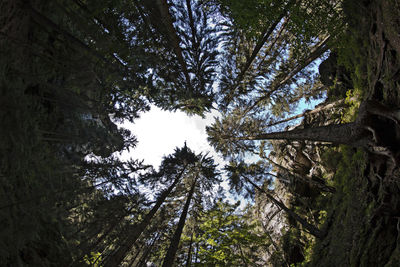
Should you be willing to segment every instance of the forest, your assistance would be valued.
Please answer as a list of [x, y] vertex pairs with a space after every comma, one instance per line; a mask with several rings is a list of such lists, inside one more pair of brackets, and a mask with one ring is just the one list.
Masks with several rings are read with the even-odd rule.
[[[163, 266], [286, 266], [400, 266], [400, 2], [395, 0], [126, 0], [0, 0], [0, 266]], [[120, 126], [125, 122], [134, 122], [154, 106], [166, 111], [182, 111], [193, 117], [204, 116], [215, 109], [220, 114], [206, 129], [209, 143], [227, 162], [222, 166], [206, 151], [195, 151], [182, 140], [182, 146], [166, 152], [159, 166], [147, 165], [141, 157], [124, 160], [119, 156], [121, 151], [134, 151], [138, 143], [135, 133]], [[304, 110], [306, 104], [315, 105], [314, 109]], [[229, 184], [228, 190], [220, 185], [225, 181]], [[234, 195], [238, 201], [232, 201], [227, 195]]]

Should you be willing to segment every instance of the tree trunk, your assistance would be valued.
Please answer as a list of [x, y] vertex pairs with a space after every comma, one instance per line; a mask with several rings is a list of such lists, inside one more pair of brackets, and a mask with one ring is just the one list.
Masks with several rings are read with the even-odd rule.
[[[162, 235], [157, 235], [152, 241], [152, 242], [140, 259], [137, 265], [138, 267], [145, 266], [146, 266], [145, 263], [156, 242], [159, 238]], [[133, 265], [133, 261], [132, 264], [130, 265]]]
[[245, 74], [250, 67], [252, 63], [264, 45], [268, 40], [275, 29], [284, 16], [288, 13], [286, 8], [279, 17], [270, 25], [266, 28], [262, 34], [262, 38], [258, 41], [252, 52], [251, 56], [248, 58], [244, 67], [239, 74], [236, 82], [235, 87], [240, 83], [245, 75]]
[[318, 58], [329, 49], [328, 43], [330, 39], [330, 36], [328, 36], [317, 45], [314, 49], [309, 55], [307, 58], [306, 58], [295, 67], [279, 84], [278, 87], [279, 87], [285, 84], [291, 79], [298, 73], [306, 67], [312, 62]]
[[117, 60], [117, 63], [119, 63], [119, 66], [115, 66], [113, 63], [106, 59], [103, 55], [80, 40], [62, 28], [47, 17], [42, 14], [29, 5], [26, 6], [30, 13], [34, 21], [43, 26], [48, 27], [57, 32], [63, 35], [67, 40], [73, 44], [78, 48], [83, 50], [90, 54], [99, 60], [106, 63], [110, 66], [113, 67], [112, 70], [118, 72], [121, 67], [125, 68], [121, 61]]
[[196, 265], [198, 259], [199, 245], [198, 241], [196, 244], [195, 257], [194, 261]]
[[308, 141], [316, 141], [329, 142], [335, 144], [343, 144], [355, 146], [361, 146], [365, 144], [366, 138], [366, 130], [361, 127], [358, 123], [352, 122], [354, 123], [336, 124], [328, 125], [302, 129], [295, 129], [287, 131], [280, 132], [276, 132], [260, 134], [253, 136], [246, 136], [234, 138], [234, 139], [239, 140], [285, 140]]
[[[84, 250], [84, 246], [86, 246], [90, 240], [99, 235], [102, 231], [102, 229], [97, 233], [87, 238], [78, 245], [77, 248], [82, 250], [83, 252], [78, 256], [76, 261], [78, 261], [82, 260], [85, 255], [89, 255], [91, 251], [96, 251], [97, 246], [118, 226], [122, 221], [123, 219], [127, 214], [122, 215], [124, 216], [119, 216], [103, 234], [88, 248]], [[75, 234], [70, 236], [74, 236], [79, 233], [77, 231]], [[133, 207], [129, 209], [128, 214], [133, 208]], [[110, 216], [114, 216], [113, 212]], [[82, 230], [83, 229], [79, 230], [82, 231]]]
[[188, 85], [188, 89], [191, 89], [191, 85], [190, 78], [180, 45], [180, 40], [173, 25], [173, 21], [169, 12], [169, 9], [168, 4], [166, 0], [153, 0], [157, 6], [161, 15], [161, 19], [166, 29], [168, 35], [167, 36], [173, 49], [175, 54], [176, 54], [179, 64], [181, 65], [182, 71], [185, 77], [187, 85]]
[[193, 196], [197, 180], [197, 176], [196, 178], [192, 185], [190, 190], [185, 204], [176, 229], [172, 238], [171, 243], [166, 254], [162, 267], [169, 267], [173, 266], [173, 265], [178, 247], [183, 229], [184, 227], [190, 204], [191, 200]]
[[[281, 257], [284, 262], [285, 262], [286, 266], [286, 267], [290, 267], [290, 265], [286, 259], [283, 250], [279, 248], [278, 244], [276, 243], [271, 235], [268, 230], [266, 226], [265, 226], [264, 223], [261, 224], [264, 230], [264, 231], [267, 235], [272, 244], [275, 249], [275, 250]], [[277, 214], [276, 212], [274, 216], [272, 216], [270, 220]], [[278, 211], [280, 211], [279, 209]], [[272, 256], [272, 253], [271, 254]]]
[[268, 127], [274, 126], [279, 124], [293, 120], [304, 117], [304, 116], [313, 114], [318, 113], [323, 110], [326, 110], [331, 109], [337, 106], [339, 106], [345, 103], [345, 100], [343, 99], [336, 101], [325, 105], [320, 107], [318, 107], [312, 110], [308, 110], [300, 114], [295, 115], [281, 120], [269, 123], [267, 126]]
[[243, 175], [242, 175], [249, 183], [253, 185], [256, 189], [265, 194], [268, 199], [269, 199], [276, 205], [283, 210], [291, 217], [302, 225], [304, 229], [308, 231], [309, 233], [317, 238], [322, 238], [323, 236], [322, 232], [315, 226], [309, 223], [304, 219], [301, 217], [296, 213], [290, 209], [283, 203], [276, 199], [268, 192], [261, 188], [252, 181], [247, 177]]
[[193, 238], [193, 232], [191, 236], [190, 243], [188, 253], [187, 261], [186, 263], [186, 267], [190, 267], [191, 265], [191, 254], [192, 250]]
[[322, 191], [331, 193], [335, 193], [336, 191], [336, 189], [334, 187], [330, 186], [327, 185], [322, 182], [323, 180], [322, 178], [318, 178], [322, 181], [320, 182], [313, 180], [312, 181], [312, 177], [308, 178], [306, 178], [301, 175], [299, 175], [287, 168], [275, 162], [269, 158], [267, 157], [262, 157], [267, 160], [275, 166], [283, 170], [289, 174], [291, 176], [307, 184], [307, 183], [317, 188]]
[[137, 251], [135, 254], [135, 255], [131, 260], [129, 267], [130, 265], [130, 267], [133, 266], [134, 263], [140, 254], [140, 253], [144, 247], [146, 245], [144, 244], [139, 248], [138, 246]]
[[103, 264], [106, 267], [115, 267], [119, 265], [141, 234], [147, 227], [150, 224], [151, 220], [163, 203], [172, 190], [173, 190], [183, 174], [186, 168], [186, 165], [182, 170], [180, 174], [175, 178], [174, 182], [170, 185], [168, 189], [161, 194], [156, 203], [149, 213], [144, 217], [143, 221], [136, 225], [132, 227], [132, 230], [128, 233], [128, 237], [112, 255], [110, 255], [109, 260]]
[[240, 244], [239, 242], [237, 245], [239, 249], [242, 262], [243, 262], [243, 266], [246, 267], [248, 267], [248, 265], [245, 257]]

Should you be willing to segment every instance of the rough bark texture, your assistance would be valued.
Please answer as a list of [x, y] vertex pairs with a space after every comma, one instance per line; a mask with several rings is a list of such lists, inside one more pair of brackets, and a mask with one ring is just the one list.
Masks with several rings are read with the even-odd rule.
[[361, 141], [364, 137], [366, 133], [365, 129], [360, 129], [356, 123], [348, 123], [344, 124], [334, 125], [321, 126], [310, 128], [300, 129], [296, 129], [288, 131], [267, 133], [251, 136], [240, 137], [236, 139], [243, 140], [293, 140], [304, 141], [302, 140], [329, 142], [335, 144], [345, 144], [352, 145], [357, 141]]

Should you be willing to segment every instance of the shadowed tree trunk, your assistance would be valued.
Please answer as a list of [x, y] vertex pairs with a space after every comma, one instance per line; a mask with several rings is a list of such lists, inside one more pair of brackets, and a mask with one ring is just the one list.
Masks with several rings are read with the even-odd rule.
[[[156, 242], [160, 237], [162, 235], [156, 235], [156, 236], [152, 241], [151, 243], [147, 248], [145, 252], [141, 257], [137, 265], [135, 265], [139, 267], [143, 266], [147, 266], [145, 264], [149, 255], [153, 248]], [[131, 265], [132, 267], [133, 265], [133, 261]]]
[[264, 45], [265, 45], [280, 22], [286, 15], [288, 11], [288, 10], [293, 3], [295, 1], [291, 1], [286, 7], [280, 15], [276, 18], [274, 22], [266, 28], [265, 28], [263, 32], [262, 31], [261, 39], [259, 39], [250, 56], [247, 60], [243, 68], [239, 74], [235, 85], [236, 86], [240, 83], [253, 62], [254, 61]]
[[361, 146], [366, 143], [367, 139], [367, 131], [363, 128], [357, 123], [353, 121], [353, 123], [338, 124], [314, 127], [310, 128], [300, 129], [295, 129], [287, 131], [266, 133], [250, 136], [233, 137], [233, 139], [238, 140], [285, 140], [308, 141], [316, 141], [329, 142], [335, 144], [344, 144], [356, 146]]
[[325, 183], [320, 181], [325, 181], [321, 178], [320, 177], [318, 181], [313, 180], [311, 177], [309, 178], [304, 177], [281, 165], [272, 160], [268, 157], [262, 157], [265, 159], [275, 166], [286, 172], [289, 175], [307, 184], [309, 184], [317, 188], [322, 191], [331, 193], [335, 193], [337, 191], [334, 187], [326, 185]]
[[186, 267], [190, 267], [191, 265], [191, 254], [192, 250], [193, 238], [193, 233], [192, 233], [190, 241], [189, 249], [188, 250], [188, 254], [187, 258]]
[[162, 267], [169, 267], [173, 266], [173, 265], [178, 247], [182, 232], [184, 227], [190, 204], [191, 200], [193, 196], [197, 180], [197, 176], [196, 178], [192, 185], [190, 190], [185, 204], [181, 215], [179, 220], [177, 228], [174, 233], [172, 240], [165, 257], [164, 260]]
[[180, 40], [173, 25], [173, 21], [171, 16], [169, 10], [168, 4], [166, 0], [152, 0], [158, 8], [161, 15], [161, 19], [166, 29], [168, 36], [167, 36], [170, 42], [170, 44], [174, 51], [177, 57], [179, 64], [181, 65], [182, 71], [185, 77], [188, 88], [192, 88], [186, 62], [183, 56], [182, 50], [180, 46]]
[[288, 73], [279, 81], [277, 83], [272, 85], [270, 89], [266, 93], [255, 100], [253, 104], [246, 109], [245, 113], [252, 111], [257, 105], [266, 99], [269, 99], [273, 93], [280, 89], [284, 85], [288, 83], [291, 79], [304, 69], [315, 60], [321, 56], [329, 49], [329, 44], [330, 36], [328, 36], [318, 44], [304, 60], [300, 62]]
[[[399, 155], [393, 153], [391, 146], [398, 147], [399, 143], [396, 137], [381, 137], [386, 135], [381, 130], [375, 126], [383, 119], [387, 119], [394, 122], [394, 127], [400, 127], [400, 110], [390, 108], [374, 100], [366, 100], [361, 103], [358, 113], [358, 117], [354, 122], [341, 124], [336, 124], [300, 129], [294, 129], [289, 131], [265, 133], [252, 136], [239, 136], [241, 137], [228, 136], [225, 138], [231, 138], [234, 140], [282, 140], [315, 141], [328, 142], [334, 144], [342, 144], [357, 147], [362, 147], [367, 149], [371, 152], [377, 154], [387, 156], [392, 160], [395, 165], [400, 164]], [[395, 133], [396, 129], [392, 126], [386, 127], [385, 131]]]
[[270, 201], [283, 210], [291, 217], [302, 225], [304, 229], [312, 235], [318, 238], [322, 238], [323, 237], [323, 233], [315, 226], [307, 222], [306, 220], [301, 217], [296, 213], [290, 209], [283, 203], [276, 199], [268, 192], [261, 188], [257, 185], [250, 179], [246, 176], [242, 175], [246, 180], [248, 182], [253, 185], [256, 189], [264, 194]]
[[144, 244], [139, 248], [138, 247], [137, 251], [132, 259], [131, 258], [130, 264], [129, 266], [131, 267], [131, 265], [132, 267], [137, 258], [140, 254], [141, 250], [144, 248], [145, 244]]
[[[279, 124], [293, 120], [304, 117], [304, 116], [318, 113], [321, 111], [331, 109], [336, 107], [343, 106], [345, 103], [345, 99], [341, 99], [336, 101], [316, 108], [312, 110], [308, 110], [300, 114], [295, 115], [281, 120], [269, 123], [267, 126], [268, 127], [274, 126]], [[355, 100], [353, 97], [351, 100]]]
[[150, 223], [153, 217], [164, 202], [167, 197], [170, 193], [175, 187], [180, 180], [186, 168], [186, 165], [175, 179], [173, 183], [168, 187], [168, 189], [161, 194], [153, 208], [150, 211], [144, 218], [142, 222], [132, 227], [130, 231], [126, 240], [120, 246], [114, 254], [110, 255], [108, 261], [104, 263], [104, 267], [114, 267], [118, 266], [122, 262], [126, 255], [132, 247], [141, 234], [146, 228]]

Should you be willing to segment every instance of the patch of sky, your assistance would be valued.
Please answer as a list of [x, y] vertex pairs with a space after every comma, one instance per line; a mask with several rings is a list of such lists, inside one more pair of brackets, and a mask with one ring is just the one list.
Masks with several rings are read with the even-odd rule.
[[[215, 117], [221, 116], [218, 111], [214, 110], [206, 114], [204, 118], [197, 116], [189, 116], [183, 112], [179, 111], [173, 112], [166, 111], [152, 105], [150, 112], [142, 113], [140, 118], [133, 123], [126, 121], [118, 126], [128, 129], [137, 137], [138, 143], [136, 147], [128, 151], [124, 151], [119, 154], [120, 159], [127, 160], [131, 158], [144, 160], [144, 164], [152, 165], [156, 170], [160, 165], [163, 157], [172, 153], [176, 147], [182, 147], [186, 141], [188, 147], [196, 153], [203, 153], [213, 157], [217, 165], [218, 163], [220, 170], [227, 162], [209, 144], [207, 140], [207, 136], [205, 128], [213, 122]], [[215, 195], [220, 185], [224, 190], [228, 201], [233, 203], [240, 199], [243, 205], [248, 204], [243, 199], [230, 193], [227, 178], [224, 174], [223, 177], [223, 182], [215, 187], [210, 194]]]

